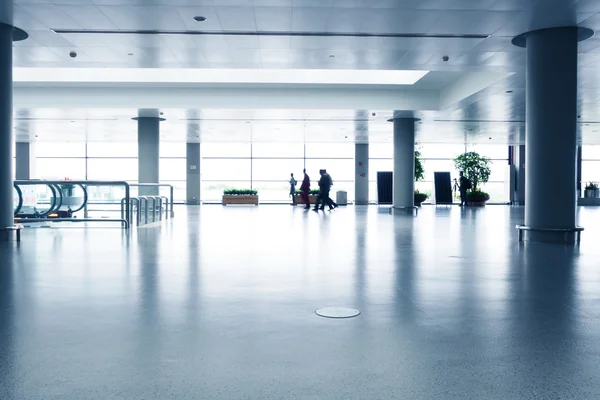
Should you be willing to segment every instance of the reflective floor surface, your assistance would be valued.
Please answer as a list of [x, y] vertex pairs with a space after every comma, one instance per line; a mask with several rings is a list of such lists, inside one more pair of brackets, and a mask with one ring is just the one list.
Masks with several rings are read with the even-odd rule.
[[[600, 209], [580, 208], [579, 223], [585, 227], [580, 247], [517, 243], [515, 225], [523, 222], [523, 209], [499, 206], [468, 210], [426, 205], [416, 217], [403, 214], [392, 215], [376, 206], [342, 208], [332, 213], [320, 214], [288, 206], [231, 207], [207, 206], [176, 209], [175, 219], [127, 234], [115, 228], [26, 229], [19, 247], [14, 243], [0, 244], [0, 399], [521, 399], [600, 399]], [[352, 307], [362, 312], [357, 318], [338, 320], [318, 317], [314, 310], [330, 306]]]

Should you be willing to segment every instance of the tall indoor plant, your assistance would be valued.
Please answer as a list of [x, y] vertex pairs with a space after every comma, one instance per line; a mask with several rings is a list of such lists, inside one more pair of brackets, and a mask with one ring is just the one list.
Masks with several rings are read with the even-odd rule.
[[[414, 172], [415, 182], [423, 181], [424, 177], [424, 168], [422, 164], [421, 158], [421, 154], [419, 150], [415, 149], [414, 155], [415, 163], [414, 168]], [[414, 196], [414, 202], [415, 206], [420, 206], [428, 197], [427, 193], [422, 193], [415, 189]]]
[[478, 185], [488, 182], [491, 172], [490, 167], [491, 161], [488, 157], [482, 156], [476, 152], [466, 152], [453, 159], [456, 170], [463, 172], [466, 178], [467, 178], [471, 181], [472, 187], [467, 193], [467, 200], [470, 205], [484, 205], [486, 201], [490, 198], [489, 194], [480, 190]]

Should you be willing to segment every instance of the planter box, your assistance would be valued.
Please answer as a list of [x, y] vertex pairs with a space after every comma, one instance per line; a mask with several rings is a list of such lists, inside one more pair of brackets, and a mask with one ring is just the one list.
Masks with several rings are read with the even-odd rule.
[[[313, 205], [316, 204], [316, 203], [318, 196], [316, 195], [309, 195], [309, 204]], [[296, 195], [295, 198], [295, 200], [296, 204], [301, 205], [305, 204], [304, 203], [302, 198], [300, 195]]]
[[421, 207], [422, 203], [428, 199], [428, 197], [424, 196], [425, 195], [420, 193], [414, 195], [414, 205], [417, 207]]
[[587, 188], [584, 192], [584, 197], [587, 198], [596, 198], [600, 197], [600, 190], [587, 190]]
[[222, 205], [259, 205], [259, 199], [258, 195], [223, 195], [222, 200]]
[[467, 196], [467, 202], [468, 206], [478, 207], [482, 207], [486, 205], [486, 202], [491, 198], [488, 196], [483, 197], [479, 196], [475, 196], [471, 197]]

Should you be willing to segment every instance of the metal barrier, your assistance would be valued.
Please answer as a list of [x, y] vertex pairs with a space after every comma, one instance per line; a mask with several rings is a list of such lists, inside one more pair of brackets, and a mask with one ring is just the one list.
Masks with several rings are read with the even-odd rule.
[[160, 187], [169, 187], [169, 192], [170, 211], [167, 202], [166, 208], [166, 212], [172, 219], [174, 216], [174, 211], [173, 207], [174, 203], [174, 189], [173, 185], [168, 184], [152, 183], [131, 183], [130, 186], [133, 187], [151, 188], [154, 187], [160, 189]]
[[[138, 197], [134, 197], [130, 198], [130, 212], [132, 213], [129, 217], [129, 221], [135, 221], [138, 226], [147, 224], [153, 222], [162, 221], [163, 217], [163, 203], [165, 206], [164, 210], [166, 219], [170, 218], [169, 208], [168, 207], [169, 199], [164, 196], [142, 196]], [[126, 213], [125, 206], [126, 200], [124, 197], [121, 201], [121, 217], [124, 218]], [[133, 214], [133, 213], [135, 213], [135, 218]]]
[[[34, 222], [121, 222], [126, 229], [131, 225], [131, 211], [130, 184], [125, 181], [78, 181], [68, 180], [70, 181], [59, 180], [55, 181], [51, 180], [17, 180], [13, 182], [16, 188], [21, 185], [47, 185], [51, 190], [53, 194], [51, 204], [48, 210], [44, 212], [43, 217], [57, 211], [61, 208], [63, 201], [62, 191], [60, 185], [68, 184], [81, 186], [83, 188], [85, 195], [84, 205], [77, 210], [79, 210], [85, 207], [87, 203], [87, 187], [94, 186], [122, 186], [125, 190], [125, 195], [121, 219], [110, 219], [84, 218], [80, 219], [72, 218], [58, 218], [54, 219], [40, 218], [19, 218], [20, 223]], [[18, 204], [22, 204], [22, 194], [20, 190], [16, 190], [21, 198]]]

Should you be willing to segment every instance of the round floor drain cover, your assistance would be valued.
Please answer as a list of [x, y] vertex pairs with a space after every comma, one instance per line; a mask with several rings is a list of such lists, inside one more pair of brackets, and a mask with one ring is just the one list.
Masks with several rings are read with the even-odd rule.
[[320, 309], [316, 310], [316, 314], [322, 317], [329, 318], [350, 318], [358, 316], [360, 313], [360, 311], [355, 309], [343, 307], [327, 307]]

